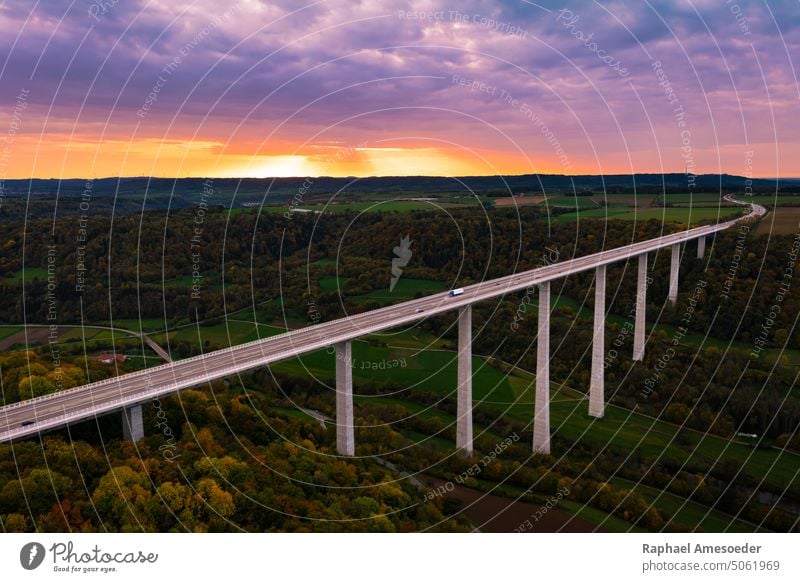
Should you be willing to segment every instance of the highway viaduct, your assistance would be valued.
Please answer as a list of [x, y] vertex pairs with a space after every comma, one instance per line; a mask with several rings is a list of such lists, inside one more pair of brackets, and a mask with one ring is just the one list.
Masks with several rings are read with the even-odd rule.
[[633, 360], [642, 360], [645, 348], [645, 318], [648, 254], [663, 248], [671, 248], [670, 277], [668, 299], [674, 303], [677, 299], [681, 246], [696, 240], [698, 258], [704, 257], [706, 238], [743, 220], [757, 218], [766, 212], [762, 206], [750, 204], [750, 214], [729, 221], [679, 232], [467, 286], [459, 296], [442, 293], [311, 326], [252, 342], [219, 350], [0, 407], [0, 442], [12, 441], [117, 410], [122, 410], [124, 438], [136, 441], [144, 436], [141, 403], [193, 386], [334, 345], [336, 356], [336, 440], [338, 453], [347, 457], [355, 454], [351, 341], [356, 338], [413, 322], [432, 315], [454, 310], [458, 312], [457, 447], [468, 454], [473, 451], [471, 310], [473, 303], [534, 287], [539, 289], [533, 444], [533, 452], [550, 454], [549, 385], [550, 341], [550, 282], [581, 272], [595, 270], [595, 302], [591, 373], [589, 392], [589, 415], [600, 418], [604, 415], [604, 334], [606, 303], [606, 266], [633, 258], [638, 260], [634, 329]]

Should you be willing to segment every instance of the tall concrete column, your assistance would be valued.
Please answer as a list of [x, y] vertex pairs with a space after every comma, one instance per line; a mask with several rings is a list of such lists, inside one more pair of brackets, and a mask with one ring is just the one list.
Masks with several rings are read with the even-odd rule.
[[633, 358], [634, 362], [643, 360], [645, 339], [645, 318], [646, 302], [647, 280], [647, 252], [639, 256], [635, 320]]
[[550, 437], [549, 404], [550, 391], [549, 380], [549, 364], [550, 352], [549, 348], [550, 314], [550, 282], [539, 284], [538, 328], [537, 333], [537, 363], [535, 397], [535, 411], [533, 437], [533, 453], [550, 454]]
[[144, 437], [143, 416], [141, 404], [123, 408], [123, 439], [135, 442]]
[[702, 236], [697, 239], [697, 258], [701, 260], [704, 256], [706, 242], [706, 237]]
[[589, 407], [589, 416], [600, 418], [604, 416], [604, 339], [606, 280], [606, 265], [600, 265], [596, 270], [593, 343], [592, 352], [592, 362]]
[[336, 406], [337, 452], [344, 456], [354, 456], [353, 390], [352, 377], [352, 349], [350, 341], [335, 344], [336, 358]]
[[469, 456], [473, 450], [472, 398], [472, 361], [471, 306], [468, 305], [459, 309], [458, 329], [458, 380], [457, 403], [457, 427], [456, 446]]
[[679, 269], [680, 265], [680, 242], [671, 246], [671, 261], [670, 276], [668, 298], [673, 305], [677, 302], [678, 290]]

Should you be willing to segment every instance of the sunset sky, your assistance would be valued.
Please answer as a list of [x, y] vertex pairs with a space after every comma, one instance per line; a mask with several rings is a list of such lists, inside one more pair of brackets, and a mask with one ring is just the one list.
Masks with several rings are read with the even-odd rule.
[[0, 140], [0, 178], [133, 176], [476, 175], [481, 174], [683, 172], [800, 177], [800, 4], [795, 0], [761, 2], [740, 0], [556, 2], [464, 0], [458, 2], [385, 0], [255, 1], [50, 0], [39, 2], [10, 1], [0, 5]]

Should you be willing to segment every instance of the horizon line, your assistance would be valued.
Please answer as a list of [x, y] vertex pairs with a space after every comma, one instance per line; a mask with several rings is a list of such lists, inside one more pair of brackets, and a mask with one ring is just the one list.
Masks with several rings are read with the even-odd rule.
[[321, 175], [267, 176], [180, 176], [130, 175], [114, 175], [89, 177], [83, 176], [59, 177], [46, 177], [32, 176], [21, 178], [0, 178], [0, 183], [15, 181], [46, 180], [56, 180], [60, 181], [73, 180], [93, 181], [115, 179], [156, 179], [179, 180], [223, 179], [236, 180], [291, 180], [314, 179], [341, 179], [345, 180], [372, 179], [434, 178], [450, 179], [467, 178], [514, 178], [530, 176], [542, 176], [570, 178], [585, 177], [628, 176], [651, 175], [657, 176], [678, 175], [701, 177], [706, 176], [725, 176], [747, 180], [800, 180], [800, 176], [745, 176], [723, 172], [692, 173], [678, 172], [646, 172], [593, 174], [589, 173], [571, 174], [549, 173], [498, 174], [478, 174], [460, 175], [426, 174], [380, 175], [353, 175], [343, 176]]

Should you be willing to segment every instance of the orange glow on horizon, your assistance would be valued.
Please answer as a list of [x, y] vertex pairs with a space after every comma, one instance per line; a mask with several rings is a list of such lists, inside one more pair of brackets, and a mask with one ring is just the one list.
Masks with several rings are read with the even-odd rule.
[[[460, 176], [542, 174], [587, 174], [680, 173], [684, 168], [660, 167], [650, 152], [634, 152], [630, 160], [626, 152], [609, 152], [600, 161], [570, 156], [570, 167], [566, 169], [550, 151], [526, 154], [504, 151], [433, 147], [428, 144], [404, 144], [400, 147], [314, 145], [291, 149], [287, 143], [279, 144], [280, 150], [253, 154], [245, 153], [260, 147], [252, 144], [227, 144], [212, 139], [192, 140], [144, 138], [132, 141], [113, 139], [99, 141], [81, 140], [67, 136], [52, 136], [46, 140], [21, 135], [10, 149], [4, 179], [48, 178], [53, 179], [146, 176], [177, 178], [190, 177], [249, 177], [253, 178], [323, 176], [341, 177], [394, 176]], [[744, 175], [739, 148], [724, 148], [719, 154], [715, 151], [698, 152], [698, 158], [704, 157], [697, 173], [724, 173]], [[764, 147], [760, 167], [751, 169], [754, 177], [779, 175], [778, 168], [791, 166], [790, 161], [796, 159], [791, 148], [782, 148], [780, 164], [776, 163], [773, 147]], [[722, 156], [723, 168], [718, 167], [717, 155]]]

